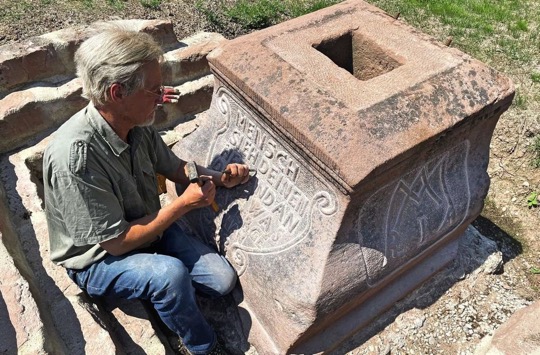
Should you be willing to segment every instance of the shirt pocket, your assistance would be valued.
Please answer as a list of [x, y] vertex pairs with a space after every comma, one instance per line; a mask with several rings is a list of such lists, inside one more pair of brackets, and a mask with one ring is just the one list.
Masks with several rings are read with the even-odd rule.
[[117, 188], [120, 192], [118, 197], [123, 209], [124, 215], [125, 220], [129, 222], [142, 217], [146, 215], [146, 210], [145, 205], [141, 196], [137, 188], [137, 183], [134, 177], [127, 177], [117, 181]]
[[146, 202], [152, 210], [153, 208], [154, 199], [158, 198], [157, 179], [152, 163], [148, 161], [143, 163], [141, 167], [142, 175], [142, 180], [143, 178], [141, 189], [145, 195]]

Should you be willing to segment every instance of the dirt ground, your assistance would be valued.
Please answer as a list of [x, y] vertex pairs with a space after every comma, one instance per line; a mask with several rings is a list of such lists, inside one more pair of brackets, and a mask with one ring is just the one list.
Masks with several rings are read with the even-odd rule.
[[[539, 230], [540, 208], [528, 208], [527, 197], [532, 191], [540, 192], [540, 170], [530, 164], [535, 154], [532, 149], [534, 138], [540, 134], [540, 94], [540, 83], [534, 83], [528, 75], [528, 71], [509, 68], [506, 74], [510, 76], [521, 93], [532, 93], [526, 105], [514, 105], [501, 118], [495, 130], [491, 145], [491, 154], [488, 172], [491, 177], [491, 185], [482, 215], [474, 222], [474, 226], [485, 236], [496, 242], [506, 264], [495, 279], [484, 278], [471, 286], [460, 289], [448, 289], [446, 299], [441, 295], [439, 302], [458, 303], [468, 299], [474, 301], [473, 295], [489, 288], [491, 292], [498, 292], [495, 285], [529, 301], [540, 299], [540, 275], [534, 272], [535, 268], [540, 268], [540, 234]], [[182, 38], [202, 30], [213, 30], [194, 6], [195, 0], [182, 1], [164, 1], [158, 9], [152, 9], [142, 6], [140, 1], [70, 0], [49, 1], [43, 0], [30, 0], [20, 1], [0, 0], [0, 7], [3, 13], [0, 17], [0, 45], [17, 41], [63, 28], [88, 24], [95, 21], [123, 18], [166, 19], [173, 21], [177, 37]], [[495, 302], [483, 302], [475, 312], [488, 314]], [[372, 340], [373, 349], [384, 353], [384, 344]], [[449, 345], [443, 352], [458, 353], [459, 347]], [[458, 341], [478, 342], [481, 337], [471, 338], [461, 337]], [[442, 41], [447, 36], [442, 32], [431, 34]], [[434, 305], [438, 310], [445, 309], [445, 305]], [[540, 61], [535, 69], [540, 73]], [[402, 341], [401, 347], [411, 343]], [[372, 348], [364, 348], [368, 354]], [[111, 3], [120, 4], [112, 8]]]

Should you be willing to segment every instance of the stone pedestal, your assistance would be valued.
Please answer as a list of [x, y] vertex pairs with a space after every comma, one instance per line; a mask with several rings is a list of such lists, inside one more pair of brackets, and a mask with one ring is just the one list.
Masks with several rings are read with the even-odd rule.
[[258, 172], [248, 184], [229, 190], [219, 190], [216, 199], [222, 210], [217, 214], [206, 208], [188, 217], [194, 231], [214, 237], [240, 275], [242, 290], [239, 294], [246, 333], [261, 353], [324, 353], [359, 329], [455, 257], [458, 237], [480, 212], [489, 186], [487, 169], [490, 141], [497, 119], [510, 106], [514, 90], [509, 80], [464, 53], [440, 44], [363, 1], [347, 1], [332, 7], [225, 43], [208, 56], [216, 81], [209, 119], [192, 135], [182, 140], [174, 149], [178, 155], [221, 170], [229, 162], [246, 162]]

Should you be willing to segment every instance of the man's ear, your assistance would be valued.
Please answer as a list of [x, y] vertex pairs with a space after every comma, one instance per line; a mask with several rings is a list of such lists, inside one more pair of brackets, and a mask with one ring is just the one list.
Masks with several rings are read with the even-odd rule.
[[109, 88], [109, 94], [111, 101], [115, 102], [122, 99], [124, 96], [123, 86], [117, 83], [113, 83]]

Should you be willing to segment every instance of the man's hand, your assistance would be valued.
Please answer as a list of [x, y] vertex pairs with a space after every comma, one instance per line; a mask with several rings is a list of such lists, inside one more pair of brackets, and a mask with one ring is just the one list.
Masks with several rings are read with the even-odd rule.
[[249, 180], [250, 176], [249, 174], [250, 170], [248, 166], [244, 164], [228, 164], [226, 168], [223, 172], [221, 176], [221, 182], [225, 187], [230, 188], [245, 183]]
[[210, 205], [214, 201], [216, 190], [215, 184], [212, 181], [210, 176], [201, 175], [199, 180], [203, 181], [203, 185], [201, 187], [196, 183], [190, 183], [184, 193], [178, 198], [182, 199], [186, 207], [190, 210]]

